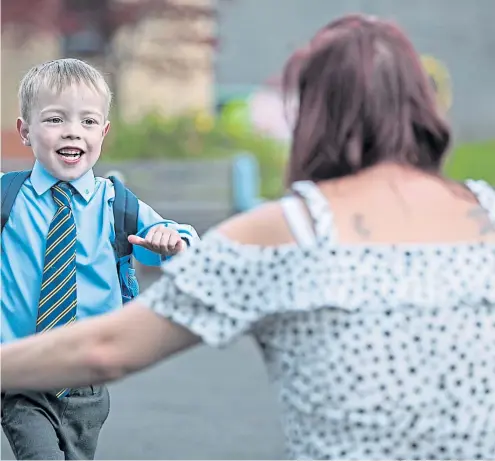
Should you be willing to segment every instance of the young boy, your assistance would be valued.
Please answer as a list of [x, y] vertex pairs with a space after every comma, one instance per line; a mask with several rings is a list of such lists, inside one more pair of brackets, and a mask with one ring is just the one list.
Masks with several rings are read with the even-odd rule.
[[[30, 70], [21, 81], [19, 93], [21, 116], [16, 123], [22, 142], [32, 148], [36, 161], [30, 176], [21, 186], [7, 222], [2, 232], [1, 339], [4, 343], [65, 325], [75, 320], [103, 314], [122, 305], [122, 296], [113, 243], [115, 239], [113, 208], [115, 189], [111, 180], [94, 177], [93, 167], [100, 156], [103, 141], [109, 129], [110, 91], [102, 75], [87, 63], [74, 59], [62, 59], [45, 63]], [[98, 436], [109, 412], [109, 395], [106, 387], [97, 385], [78, 389], [59, 389], [45, 393], [8, 393], [4, 396], [2, 426], [17, 459], [34, 460], [94, 459]], [[198, 236], [192, 227], [164, 220], [146, 204], [139, 202], [138, 233], [129, 237], [135, 258], [146, 265], [159, 265], [163, 259], [181, 251]]]

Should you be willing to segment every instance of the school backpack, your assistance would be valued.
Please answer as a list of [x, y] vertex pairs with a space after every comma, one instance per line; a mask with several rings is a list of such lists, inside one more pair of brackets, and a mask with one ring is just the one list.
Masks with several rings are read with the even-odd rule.
[[[128, 241], [128, 236], [137, 234], [139, 205], [137, 197], [114, 176], [107, 178], [112, 181], [115, 191], [115, 197], [113, 206], [115, 237], [115, 241], [113, 245], [116, 257], [116, 267], [119, 278], [123, 303], [128, 302], [139, 294], [139, 288], [132, 259], [132, 245]], [[31, 174], [31, 170], [7, 172], [0, 178], [1, 186], [1, 231], [3, 232], [4, 227], [8, 220], [17, 195], [24, 182]]]

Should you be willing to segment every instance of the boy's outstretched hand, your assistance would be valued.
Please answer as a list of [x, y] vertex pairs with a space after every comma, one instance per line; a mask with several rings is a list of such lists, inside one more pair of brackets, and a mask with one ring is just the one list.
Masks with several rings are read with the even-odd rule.
[[141, 246], [163, 256], [172, 256], [177, 254], [186, 249], [187, 245], [181, 238], [179, 233], [174, 229], [162, 225], [158, 225], [151, 228], [144, 239], [135, 235], [128, 236], [128, 241], [132, 244]]

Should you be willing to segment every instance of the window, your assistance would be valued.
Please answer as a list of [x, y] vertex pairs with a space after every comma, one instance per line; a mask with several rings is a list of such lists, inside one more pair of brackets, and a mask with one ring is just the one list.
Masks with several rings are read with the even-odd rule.
[[65, 24], [64, 30], [62, 36], [62, 50], [64, 56], [87, 58], [96, 56], [100, 56], [105, 53], [108, 42], [107, 32], [108, 4], [108, 0], [64, 0], [64, 8], [61, 19]]

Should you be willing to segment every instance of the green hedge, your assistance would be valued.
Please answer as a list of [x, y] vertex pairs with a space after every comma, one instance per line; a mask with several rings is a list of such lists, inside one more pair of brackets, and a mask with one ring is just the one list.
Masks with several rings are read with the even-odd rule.
[[468, 178], [483, 179], [495, 185], [495, 140], [492, 140], [483, 142], [464, 144], [457, 146], [447, 161], [445, 171], [447, 175], [457, 180], [463, 180]]
[[[255, 155], [260, 164], [262, 196], [268, 199], [279, 197], [284, 188], [284, 172], [287, 159], [287, 145], [261, 136], [248, 129], [244, 121], [230, 118], [218, 119], [204, 113], [196, 113], [174, 118], [165, 118], [157, 114], [149, 114], [136, 123], [115, 122], [106, 142], [104, 160], [149, 159], [180, 159], [186, 161], [191, 159], [227, 157], [239, 152], [249, 152]], [[470, 177], [486, 179], [495, 185], [495, 140], [482, 143], [462, 145], [455, 149], [446, 166], [446, 172], [450, 177], [460, 180]]]
[[237, 153], [246, 152], [252, 153], [258, 160], [260, 167], [262, 196], [268, 199], [278, 197], [283, 191], [283, 172], [287, 156], [287, 147], [282, 143], [255, 134], [238, 123], [232, 123], [228, 120], [218, 120], [204, 113], [191, 114], [175, 118], [164, 118], [157, 114], [151, 113], [136, 123], [128, 124], [120, 122], [114, 123], [108, 137], [104, 151], [105, 160], [123, 160], [139, 158], [148, 159], [177, 159], [186, 160], [223, 158]]

